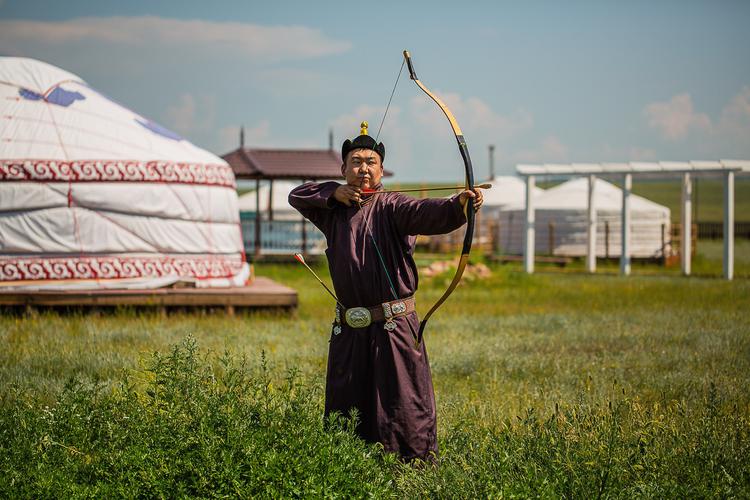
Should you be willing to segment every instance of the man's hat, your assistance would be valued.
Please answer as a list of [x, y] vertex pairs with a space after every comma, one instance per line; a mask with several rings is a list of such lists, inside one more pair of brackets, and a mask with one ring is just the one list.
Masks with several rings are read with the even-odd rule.
[[369, 149], [374, 151], [379, 154], [381, 158], [381, 162], [384, 161], [385, 155], [385, 147], [383, 143], [376, 143], [375, 139], [368, 135], [368, 123], [364, 120], [361, 125], [360, 135], [353, 140], [346, 139], [342, 145], [341, 153], [342, 161], [346, 162], [346, 156], [350, 151], [358, 149]]

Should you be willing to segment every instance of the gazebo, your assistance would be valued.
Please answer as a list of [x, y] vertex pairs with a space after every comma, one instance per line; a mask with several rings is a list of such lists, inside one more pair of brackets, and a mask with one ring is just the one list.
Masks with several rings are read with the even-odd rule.
[[[268, 223], [273, 222], [273, 181], [278, 180], [297, 180], [301, 182], [324, 180], [342, 180], [341, 169], [342, 161], [340, 153], [334, 149], [332, 132], [329, 136], [329, 149], [289, 149], [247, 148], [244, 144], [244, 132], [240, 130], [240, 147], [221, 156], [231, 167], [237, 180], [255, 180], [255, 191], [256, 195], [254, 228], [253, 253], [255, 259], [259, 258], [263, 252], [260, 191], [261, 181], [269, 181], [270, 187], [268, 191]], [[302, 218], [300, 252], [305, 254], [309, 251], [306, 225]], [[386, 170], [384, 176], [394, 175]]]
[[[658, 162], [549, 164], [539, 165], [517, 165], [517, 173], [526, 179], [526, 188], [524, 246], [524, 268], [527, 273], [534, 273], [535, 225], [536, 227], [534, 196], [535, 180], [537, 176], [550, 176], [569, 177], [584, 176], [588, 178], [587, 228], [587, 253], [586, 266], [588, 272], [594, 273], [596, 269], [596, 241], [597, 227], [595, 199], [596, 177], [622, 179], [621, 240], [620, 273], [629, 276], [631, 269], [631, 193], [633, 176], [653, 178], [680, 178], [682, 190], [681, 211], [681, 242], [691, 242], [692, 179], [697, 177], [718, 176], [724, 179], [724, 276], [728, 281], [734, 277], [734, 176], [750, 173], [750, 161], [738, 160], [721, 160], [717, 161]], [[691, 272], [691, 253], [684, 250], [681, 254], [681, 268], [684, 275], [689, 276]]]

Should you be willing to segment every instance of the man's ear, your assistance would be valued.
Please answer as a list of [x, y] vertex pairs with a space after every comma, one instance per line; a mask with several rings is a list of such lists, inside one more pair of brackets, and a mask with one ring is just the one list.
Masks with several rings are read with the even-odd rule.
[[346, 167], [345, 163], [342, 163], [341, 168], [341, 172], [342, 176], [346, 177], [345, 170], [346, 172]]

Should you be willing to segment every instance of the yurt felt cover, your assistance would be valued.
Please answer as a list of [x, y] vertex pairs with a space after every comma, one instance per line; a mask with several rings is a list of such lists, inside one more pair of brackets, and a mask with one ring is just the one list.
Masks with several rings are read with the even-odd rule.
[[[584, 256], [587, 251], [587, 232], [588, 178], [576, 178], [549, 189], [534, 197], [535, 221], [535, 252], [564, 256]], [[630, 251], [632, 257], [659, 257], [669, 251], [670, 209], [638, 195], [630, 194]], [[594, 190], [594, 204], [597, 222], [596, 253], [598, 257], [617, 256], [621, 253], [621, 235], [622, 189], [602, 179], [596, 178]], [[525, 208], [523, 202], [502, 207], [498, 215], [499, 227], [498, 234], [500, 246], [507, 252], [513, 254], [522, 253], [525, 223]]]
[[33, 59], [0, 57], [0, 290], [14, 288], [151, 288], [189, 280], [197, 286], [227, 286], [243, 284], [250, 275], [242, 245], [234, 175], [226, 162], [155, 123], [117, 103], [87, 85], [80, 77]]

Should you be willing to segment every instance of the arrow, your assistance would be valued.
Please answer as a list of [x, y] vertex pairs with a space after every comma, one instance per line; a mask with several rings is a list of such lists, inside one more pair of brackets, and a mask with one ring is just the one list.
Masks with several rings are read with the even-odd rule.
[[297, 261], [304, 265], [317, 280], [334, 299], [339, 306], [341, 306], [344, 310], [346, 309], [339, 301], [336, 296], [322, 280], [318, 276], [306, 262], [303, 256], [299, 253], [295, 253], [294, 256]]
[[[414, 192], [429, 191], [452, 190], [461, 190], [466, 189], [466, 186], [447, 186], [445, 187], [414, 188], [394, 190], [377, 190], [379, 191], [364, 189], [361, 193], [369, 195], [374, 194], [378, 194], [394, 192]], [[489, 189], [493, 186], [488, 183], [483, 184], [479, 184], [474, 186], [476, 188], [485, 189]]]

